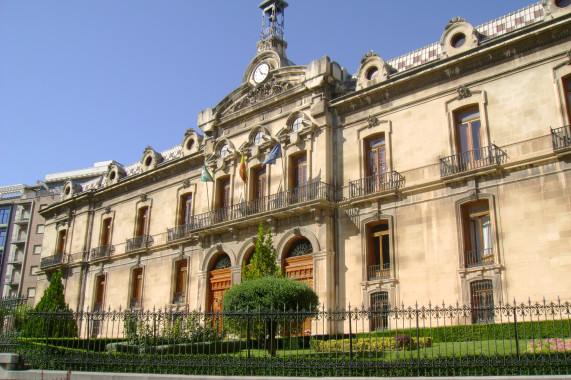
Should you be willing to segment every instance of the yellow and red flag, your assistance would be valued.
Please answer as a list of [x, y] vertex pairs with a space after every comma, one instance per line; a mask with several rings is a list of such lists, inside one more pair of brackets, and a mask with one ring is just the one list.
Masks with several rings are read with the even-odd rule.
[[239, 169], [239, 174], [242, 179], [245, 182], [243, 183], [247, 183], [247, 169], [244, 155], [242, 155], [240, 164]]

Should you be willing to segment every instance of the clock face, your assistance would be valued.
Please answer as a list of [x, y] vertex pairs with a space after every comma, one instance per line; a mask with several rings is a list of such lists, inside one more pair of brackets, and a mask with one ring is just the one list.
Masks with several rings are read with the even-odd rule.
[[269, 66], [268, 64], [264, 62], [258, 66], [257, 67], [254, 72], [253, 78], [256, 83], [260, 83], [261, 82], [267, 77], [269, 70]]

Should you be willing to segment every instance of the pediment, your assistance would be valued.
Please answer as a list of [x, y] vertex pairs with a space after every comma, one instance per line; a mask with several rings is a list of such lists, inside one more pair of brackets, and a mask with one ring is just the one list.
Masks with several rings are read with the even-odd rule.
[[282, 94], [295, 87], [295, 84], [291, 82], [279, 80], [273, 77], [255, 86], [251, 85], [247, 85], [243, 90], [221, 107], [218, 113], [221, 116], [229, 115], [251, 106], [255, 105], [273, 97]]

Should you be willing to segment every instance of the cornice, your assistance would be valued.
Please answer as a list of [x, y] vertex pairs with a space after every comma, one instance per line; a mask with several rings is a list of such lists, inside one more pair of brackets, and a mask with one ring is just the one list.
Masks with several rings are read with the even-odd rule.
[[571, 36], [571, 27], [569, 23], [570, 15], [564, 18], [532, 25], [516, 32], [483, 42], [478, 47], [468, 51], [462, 55], [438, 60], [391, 77], [386, 81], [375, 86], [344, 95], [331, 101], [331, 106], [341, 115], [357, 111], [375, 104], [383, 104], [393, 100], [398, 97], [438, 83], [452, 80], [471, 73], [482, 68], [496, 64], [565, 38]]

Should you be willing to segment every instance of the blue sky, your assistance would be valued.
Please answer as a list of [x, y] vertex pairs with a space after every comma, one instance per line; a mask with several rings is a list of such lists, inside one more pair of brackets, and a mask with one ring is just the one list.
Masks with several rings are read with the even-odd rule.
[[[240, 85], [245, 68], [256, 53], [256, 43], [260, 36], [261, 12], [257, 7], [260, 0], [112, 0], [0, 0], [0, 186], [24, 183], [30, 185], [52, 173], [89, 167], [96, 161], [114, 160], [126, 166], [141, 159], [144, 148], [149, 145], [159, 152], [181, 143], [185, 130], [196, 125], [198, 111], [214, 106], [228, 93]], [[287, 57], [297, 64], [303, 65], [327, 55], [355, 74], [361, 57], [372, 49], [386, 61], [438, 41], [451, 17], [459, 16], [476, 26], [534, 3], [526, 0], [482, 0], [478, 1], [430, 0], [391, 1], [386, 0], [290, 0], [285, 15], [285, 33], [288, 44]]]

